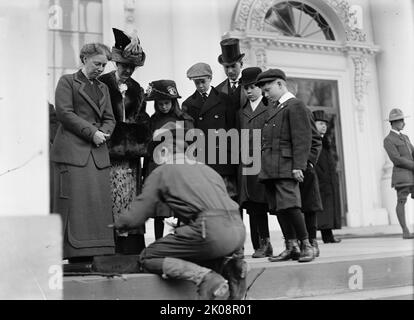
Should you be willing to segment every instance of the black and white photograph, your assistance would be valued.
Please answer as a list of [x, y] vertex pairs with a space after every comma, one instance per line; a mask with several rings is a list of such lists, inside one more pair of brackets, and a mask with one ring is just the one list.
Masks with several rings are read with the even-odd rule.
[[[272, 303], [295, 300], [414, 300], [414, 0], [0, 0], [0, 300], [116, 300], [157, 301], [150, 316], [191, 318], [254, 317], [261, 310], [279, 313]], [[264, 310], [258, 304], [267, 301]]]

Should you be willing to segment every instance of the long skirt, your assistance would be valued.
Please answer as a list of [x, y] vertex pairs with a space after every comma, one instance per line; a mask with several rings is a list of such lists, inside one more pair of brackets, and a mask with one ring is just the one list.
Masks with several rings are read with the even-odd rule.
[[115, 254], [114, 231], [107, 226], [113, 222], [110, 191], [109, 168], [101, 169], [97, 168], [95, 164], [92, 156], [90, 156], [85, 167], [79, 167], [66, 164], [55, 163], [54, 168], [54, 189], [53, 212], [60, 214], [62, 218], [63, 236], [63, 257], [66, 258]]

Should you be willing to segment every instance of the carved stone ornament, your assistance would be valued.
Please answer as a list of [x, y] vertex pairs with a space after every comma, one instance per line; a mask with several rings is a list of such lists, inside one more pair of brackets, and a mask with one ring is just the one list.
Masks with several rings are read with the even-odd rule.
[[358, 115], [358, 119], [360, 131], [363, 131], [364, 127], [364, 118], [365, 108], [364, 97], [366, 93], [369, 80], [367, 69], [368, 65], [368, 57], [364, 55], [359, 55], [355, 56], [352, 56], [352, 60], [354, 65], [354, 93], [356, 110]]
[[135, 14], [136, 4], [136, 0], [124, 0], [124, 8], [126, 24], [134, 24], [135, 20]]
[[[232, 30], [245, 32], [248, 31], [264, 31], [265, 16], [268, 10], [275, 4], [283, 1], [277, 0], [240, 0], [235, 13], [232, 25]], [[326, 2], [335, 12], [341, 21], [344, 27], [348, 41], [366, 42], [366, 34], [360, 29], [356, 27], [356, 13], [351, 8], [349, 4], [346, 0], [320, 0]]]

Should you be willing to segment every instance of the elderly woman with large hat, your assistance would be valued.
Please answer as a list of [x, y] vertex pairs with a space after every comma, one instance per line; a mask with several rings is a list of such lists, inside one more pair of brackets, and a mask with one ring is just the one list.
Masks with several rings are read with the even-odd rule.
[[80, 71], [73, 74], [62, 75], [58, 83], [55, 95], [55, 102], [57, 119], [60, 123], [50, 153], [51, 160], [54, 164], [54, 179], [53, 212], [59, 213], [62, 217], [63, 237], [63, 257], [72, 262], [91, 262], [93, 256], [114, 254], [114, 242], [113, 231], [106, 227], [113, 221], [111, 210], [110, 189], [110, 162], [107, 143], [115, 127], [115, 119], [112, 111], [111, 102], [107, 86], [96, 79], [103, 71], [111, 56], [109, 50], [105, 45], [97, 43], [90, 43], [83, 46], [80, 53], [80, 59], [83, 65]]
[[[149, 139], [149, 115], [145, 112], [146, 105], [143, 88], [131, 77], [136, 69], [144, 65], [146, 56], [137, 37], [128, 35], [120, 30], [113, 28], [115, 44], [112, 48], [112, 59], [115, 63], [117, 69], [98, 78], [108, 86], [114, 115], [117, 122], [113, 135], [109, 143], [109, 149], [111, 164], [112, 211], [114, 216], [118, 215], [123, 210], [127, 209], [135, 196], [140, 193], [142, 177], [141, 159], [145, 153], [146, 143]], [[143, 227], [139, 229], [116, 235], [116, 252], [126, 254], [139, 253], [145, 246], [144, 236], [145, 230]]]

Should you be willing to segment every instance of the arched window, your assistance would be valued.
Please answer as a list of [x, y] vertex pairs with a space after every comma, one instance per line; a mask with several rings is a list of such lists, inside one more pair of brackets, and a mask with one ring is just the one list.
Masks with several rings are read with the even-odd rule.
[[301, 2], [295, 1], [287, 1], [274, 4], [267, 12], [265, 18], [265, 31], [277, 31], [285, 36], [305, 38], [319, 40], [335, 40], [332, 30], [324, 18], [313, 8]]

